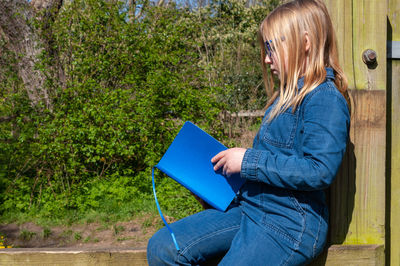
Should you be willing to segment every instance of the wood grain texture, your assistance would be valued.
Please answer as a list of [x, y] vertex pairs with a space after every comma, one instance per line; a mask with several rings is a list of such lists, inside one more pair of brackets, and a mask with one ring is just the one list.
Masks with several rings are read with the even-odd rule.
[[129, 266], [127, 265], [143, 266], [147, 265], [146, 251], [143, 249], [136, 250], [132, 249], [100, 249], [96, 250], [84, 249], [42, 249], [26, 249], [18, 248], [16, 249], [9, 249], [0, 251], [0, 265], [5, 265], [14, 266], [19, 265], [42, 266], [50, 265], [59, 266], [69, 265], [78, 266]]
[[[386, 90], [386, 69], [387, 71], [386, 54], [387, 54], [385, 41], [387, 38], [386, 23], [387, 25], [387, 1], [373, 0], [352, 0], [353, 5], [352, 9], [353, 13], [353, 52], [355, 89], [380, 90]], [[369, 68], [362, 60], [362, 53], [367, 49], [373, 49], [377, 54], [377, 64], [376, 68]]]
[[[389, 108], [390, 128], [390, 166], [389, 172], [391, 177], [390, 182], [390, 189], [391, 191], [389, 200], [390, 204], [389, 213], [390, 223], [390, 228], [386, 231], [390, 236], [390, 265], [400, 265], [400, 195], [400, 124], [400, 60], [388, 60], [388, 92], [390, 104]], [[388, 0], [388, 41], [400, 41], [400, 1], [396, 0]]]
[[385, 244], [385, 163], [386, 141], [386, 91], [376, 90], [372, 91], [364, 90], [352, 90], [351, 95], [353, 100], [352, 107], [353, 112], [350, 133], [350, 143], [337, 177], [329, 192], [331, 214], [330, 219], [331, 226], [330, 239], [331, 244]]
[[390, 174], [391, 179], [390, 182], [390, 188], [391, 190], [389, 202], [390, 200], [390, 227], [389, 234], [390, 232], [391, 260], [391, 265], [400, 265], [400, 60], [391, 61], [391, 70], [393, 74], [392, 77], [391, 110], [391, 148], [390, 155], [391, 153]]
[[[346, 74], [349, 81], [349, 88], [353, 89], [386, 90], [386, 45], [383, 40], [386, 40], [387, 6], [387, 1], [369, 0], [324, 0], [328, 8], [335, 28], [338, 41], [339, 57], [341, 65]], [[377, 54], [377, 66], [369, 67], [362, 61], [362, 54], [367, 49], [373, 49]]]
[[[59, 248], [45, 249], [31, 249], [18, 248], [14, 249], [0, 250], [0, 265], [17, 266], [21, 265], [40, 266], [46, 265], [57, 266], [71, 265], [72, 266], [101, 266], [110, 265], [123, 266], [127, 265], [138, 266], [142, 266], [147, 265], [146, 253], [146, 249], [63, 249]], [[310, 266], [326, 265], [331, 266], [353, 265], [374, 266], [383, 265], [383, 246], [379, 245], [333, 245], [323, 252]], [[213, 266], [218, 264], [219, 260], [214, 260], [206, 265]]]
[[309, 266], [320, 266], [324, 265], [329, 266], [357, 266], [361, 265], [366, 266], [379, 266], [384, 265], [384, 247], [381, 245], [333, 245], [326, 251], [321, 254], [316, 260], [312, 262]]
[[[340, 62], [348, 78], [353, 102], [352, 118], [350, 134], [350, 143], [337, 178], [328, 193], [330, 201], [331, 219], [330, 242], [336, 244], [385, 244], [386, 178], [386, 104], [387, 66], [386, 57], [387, 19], [388, 1], [346, 0], [325, 0], [331, 16], [337, 34]], [[367, 48], [375, 51], [377, 55], [377, 65], [368, 65], [363, 62], [362, 55]]]
[[353, 0], [325, 0], [325, 2], [330, 14], [332, 22], [336, 31], [338, 49], [339, 51], [339, 61], [348, 79], [350, 89], [351, 88], [355, 88], [354, 76], [353, 53], [353, 43], [352, 39], [353, 31], [352, 11], [353, 5]]

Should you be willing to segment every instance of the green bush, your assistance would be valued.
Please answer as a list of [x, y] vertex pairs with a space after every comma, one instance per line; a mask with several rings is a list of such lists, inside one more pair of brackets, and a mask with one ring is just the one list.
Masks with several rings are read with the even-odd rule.
[[[178, 7], [172, 4], [165, 7], [148, 6], [142, 19], [129, 20], [125, 7], [103, 0], [77, 0], [66, 3], [49, 30], [52, 34], [51, 53], [44, 51], [38, 68], [47, 75], [46, 87], [52, 96], [53, 110], [30, 104], [21, 81], [16, 74], [18, 56], [6, 51], [4, 39], [0, 44], [4, 49], [0, 59], [1, 113], [16, 118], [0, 124], [0, 195], [2, 216], [13, 212], [25, 213], [54, 219], [94, 211], [109, 214], [122, 211], [116, 219], [139, 213], [147, 201], [151, 200], [151, 168], [161, 157], [184, 122], [191, 120], [219, 139], [225, 140], [224, 127], [219, 114], [224, 110], [253, 109], [261, 106], [254, 100], [262, 96], [261, 74], [259, 70], [256, 34], [258, 23], [272, 7], [274, 2], [246, 8], [242, 1], [228, 0], [196, 10]], [[190, 193], [170, 179], [160, 174], [157, 183], [160, 201], [169, 216], [182, 217], [201, 209]]]

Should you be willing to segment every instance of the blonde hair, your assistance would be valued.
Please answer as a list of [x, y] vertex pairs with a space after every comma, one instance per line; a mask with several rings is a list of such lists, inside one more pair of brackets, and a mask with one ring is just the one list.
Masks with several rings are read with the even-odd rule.
[[[271, 40], [271, 45], [274, 51], [274, 63], [277, 64], [280, 70], [280, 87], [278, 92], [273, 95], [267, 105], [268, 107], [279, 96], [279, 100], [270, 113], [267, 121], [270, 121], [290, 107], [292, 107], [294, 111], [301, 103], [305, 96], [326, 80], [326, 71], [325, 67], [331, 67], [335, 75], [335, 85], [349, 103], [347, 91], [348, 83], [344, 73], [339, 64], [335, 32], [327, 9], [324, 3], [320, 0], [295, 0], [284, 4], [272, 11], [264, 20], [260, 26], [259, 36], [261, 47], [261, 57], [264, 82], [267, 89], [267, 93], [271, 96], [274, 84], [271, 73], [268, 73], [265, 61], [266, 56], [264, 42]], [[307, 56], [305, 50], [305, 34], [308, 34], [310, 47]], [[304, 85], [302, 89], [298, 90], [297, 85], [298, 79], [304, 76]], [[287, 64], [285, 68], [285, 55], [287, 59]]]

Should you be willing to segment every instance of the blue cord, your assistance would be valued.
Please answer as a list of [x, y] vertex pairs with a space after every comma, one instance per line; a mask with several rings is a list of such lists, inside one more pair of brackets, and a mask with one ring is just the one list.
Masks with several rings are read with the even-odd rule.
[[152, 169], [152, 180], [153, 192], [157, 208], [160, 215], [165, 225], [169, 231], [171, 235], [173, 241], [178, 252], [180, 250], [179, 246], [177, 242], [174, 234], [172, 230], [169, 226], [162, 213], [160, 208], [159, 203], [157, 199], [155, 186], [154, 171], [154, 166]]

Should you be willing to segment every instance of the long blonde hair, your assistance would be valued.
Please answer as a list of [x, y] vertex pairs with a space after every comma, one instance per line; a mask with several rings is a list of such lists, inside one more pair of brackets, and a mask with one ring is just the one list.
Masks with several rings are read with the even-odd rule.
[[[274, 52], [274, 57], [280, 70], [280, 84], [279, 91], [273, 95], [267, 105], [269, 105], [279, 96], [279, 100], [270, 113], [268, 121], [270, 121], [290, 107], [294, 110], [298, 107], [306, 95], [314, 89], [320, 84], [325, 81], [326, 75], [326, 71], [325, 67], [331, 67], [335, 75], [335, 85], [349, 103], [347, 89], [348, 83], [344, 73], [339, 64], [335, 32], [327, 9], [324, 3], [320, 0], [294, 0], [280, 6], [271, 12], [263, 21], [260, 26], [259, 36], [261, 47], [261, 58], [264, 82], [267, 89], [267, 93], [271, 96], [273, 89], [273, 80], [270, 72], [268, 73], [265, 61], [266, 56], [264, 42], [271, 40]], [[305, 34], [308, 33], [310, 48], [307, 56], [305, 50]], [[304, 85], [302, 89], [297, 88], [297, 81], [304, 76]], [[285, 68], [285, 55], [287, 58], [287, 65]]]

